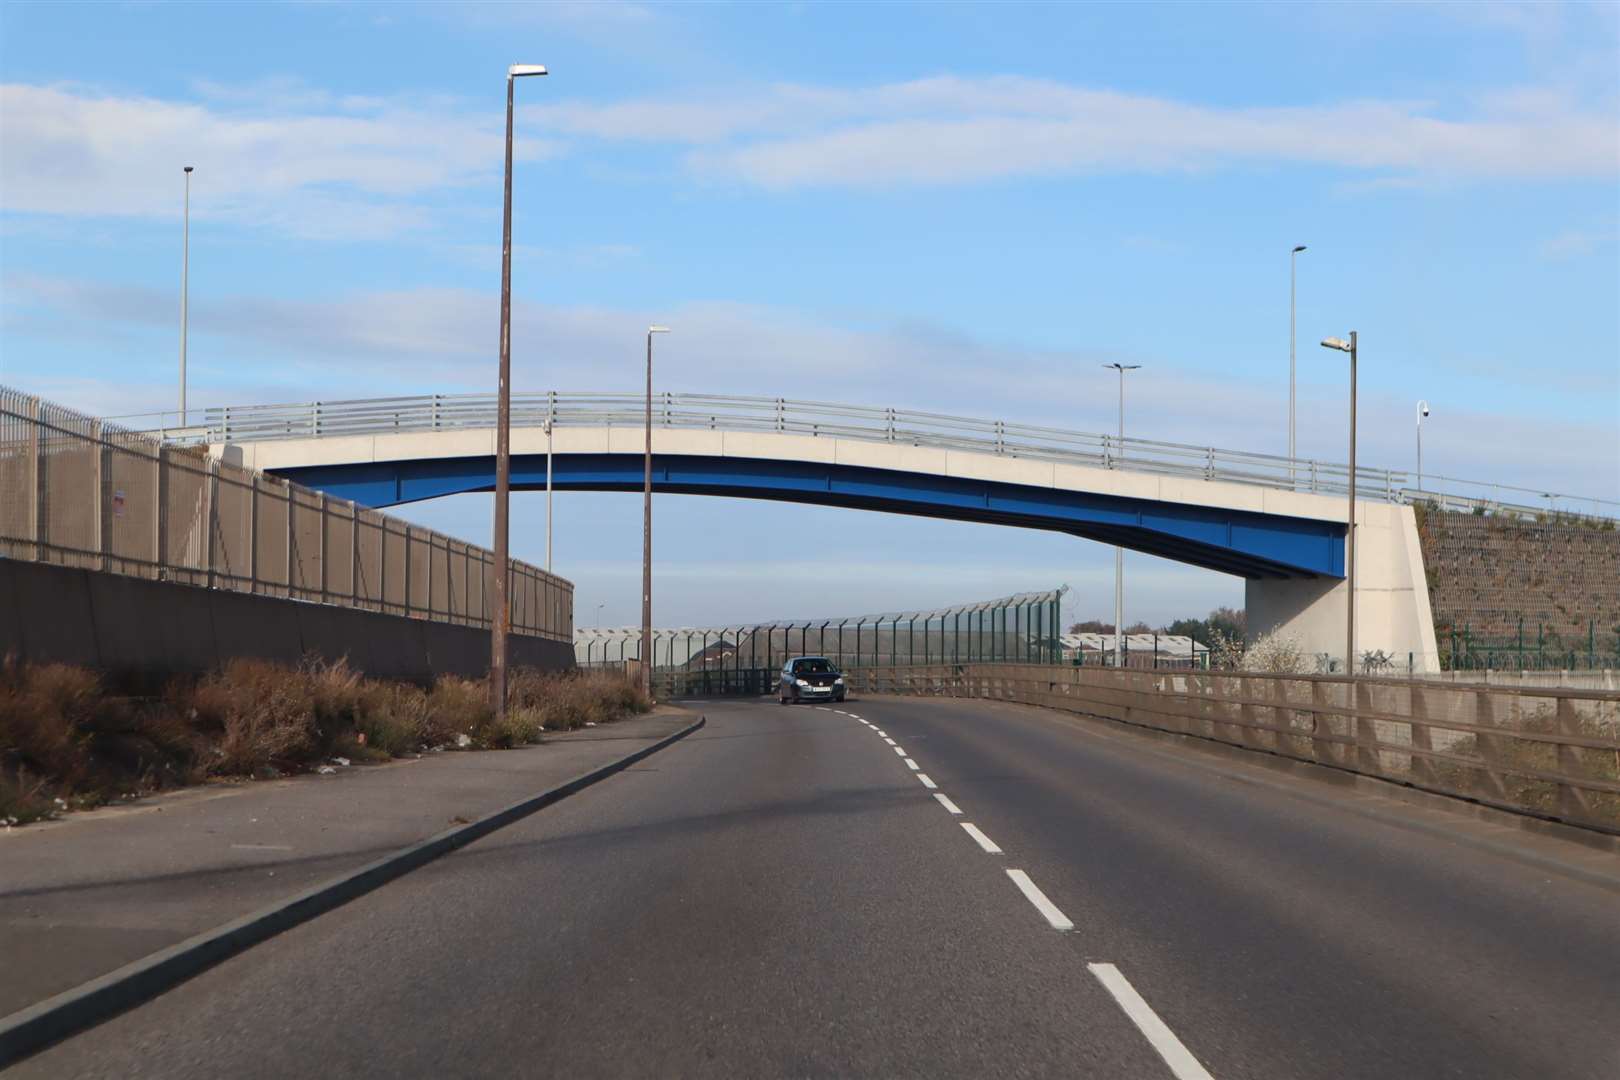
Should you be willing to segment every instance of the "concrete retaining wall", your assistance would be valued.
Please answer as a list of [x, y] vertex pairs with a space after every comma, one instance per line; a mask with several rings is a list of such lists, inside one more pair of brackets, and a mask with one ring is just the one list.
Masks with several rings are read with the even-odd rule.
[[[333, 660], [346, 657], [351, 666], [369, 676], [424, 681], [446, 674], [483, 678], [489, 666], [489, 631], [349, 608], [127, 577], [115, 574], [0, 558], [0, 653], [33, 662], [65, 662], [148, 679], [208, 671], [235, 657], [254, 657], [294, 665], [310, 654]], [[573, 666], [572, 643], [510, 634], [510, 664], [559, 671]]]

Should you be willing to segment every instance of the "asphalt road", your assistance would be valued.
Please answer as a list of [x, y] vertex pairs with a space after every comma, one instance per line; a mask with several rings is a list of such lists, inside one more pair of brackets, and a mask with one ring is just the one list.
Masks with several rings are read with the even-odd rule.
[[1036, 710], [982, 703], [877, 699], [830, 710], [763, 703], [708, 703], [708, 727], [619, 776], [223, 964], [164, 996], [19, 1065], [17, 1076], [782, 1076], [1421, 1077], [1620, 1077], [1620, 893], [1446, 835], [1446, 816], [1414, 813], [1412, 826], [1373, 811], [1362, 794], [1224, 764]]

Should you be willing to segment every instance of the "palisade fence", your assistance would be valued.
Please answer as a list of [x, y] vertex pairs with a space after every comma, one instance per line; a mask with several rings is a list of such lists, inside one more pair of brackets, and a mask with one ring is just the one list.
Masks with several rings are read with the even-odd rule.
[[[205, 447], [170, 444], [0, 386], [0, 556], [222, 589], [338, 605], [475, 627], [491, 625], [493, 555], [489, 551], [344, 500], [211, 457]], [[573, 584], [525, 563], [511, 561], [512, 631], [557, 640], [572, 638]]]
[[[1061, 660], [1060, 601], [1067, 587], [934, 610], [708, 628], [656, 629], [651, 638], [654, 690], [662, 698], [711, 694], [763, 694], [775, 691], [778, 671], [787, 658], [803, 655], [825, 656], [841, 670], [915, 663], [989, 661], [1051, 663]], [[622, 668], [640, 662], [640, 628], [577, 629], [574, 640], [577, 665], [584, 667]]]
[[1509, 809], [1620, 834], [1620, 693], [1549, 687], [1515, 688], [1437, 684], [1426, 681], [1222, 672], [1165, 672], [1019, 664], [965, 664], [870, 667], [852, 672], [852, 685], [857, 691], [995, 699], [1049, 707], [1202, 738], [1338, 768]]

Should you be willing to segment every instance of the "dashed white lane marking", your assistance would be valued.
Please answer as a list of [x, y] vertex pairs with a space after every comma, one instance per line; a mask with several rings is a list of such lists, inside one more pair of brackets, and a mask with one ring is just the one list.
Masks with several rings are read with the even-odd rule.
[[951, 800], [942, 793], [935, 792], [934, 797], [947, 811], [954, 815], [960, 815], [962, 812]]
[[1178, 1080], [1212, 1080], [1211, 1075], [1186, 1048], [1143, 999], [1122, 973], [1112, 963], [1089, 963], [1088, 968], [1109, 992], [1164, 1060]]
[[875, 727], [874, 728], [875, 733], [882, 737], [887, 737], [885, 732]]
[[919, 771], [920, 768], [916, 762], [908, 757], [904, 759], [907, 766], [914, 771]]
[[896, 745], [895, 741], [891, 738], [885, 737], [884, 740], [888, 745], [892, 746]]
[[932, 790], [938, 787], [925, 773], [918, 772], [916, 775], [920, 782], [926, 787]]
[[1001, 853], [1002, 849], [972, 823], [963, 821], [960, 826], [988, 853]]
[[893, 746], [894, 752], [899, 756], [904, 757], [906, 756], [905, 752], [902, 748], [897, 745]]
[[1020, 890], [1055, 929], [1062, 931], [1072, 930], [1074, 925], [1044, 894], [1022, 869], [1007, 869], [1007, 873]]

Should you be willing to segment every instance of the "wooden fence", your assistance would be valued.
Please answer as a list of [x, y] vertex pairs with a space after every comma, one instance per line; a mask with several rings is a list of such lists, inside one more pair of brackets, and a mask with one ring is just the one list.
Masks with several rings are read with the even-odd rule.
[[1182, 672], [1013, 664], [969, 664], [870, 668], [850, 672], [855, 689], [868, 692], [984, 698], [1049, 707], [1202, 738], [1351, 771], [1520, 812], [1620, 834], [1620, 693], [1552, 687], [1511, 687], [1433, 683], [1429, 681], [1223, 672]]

